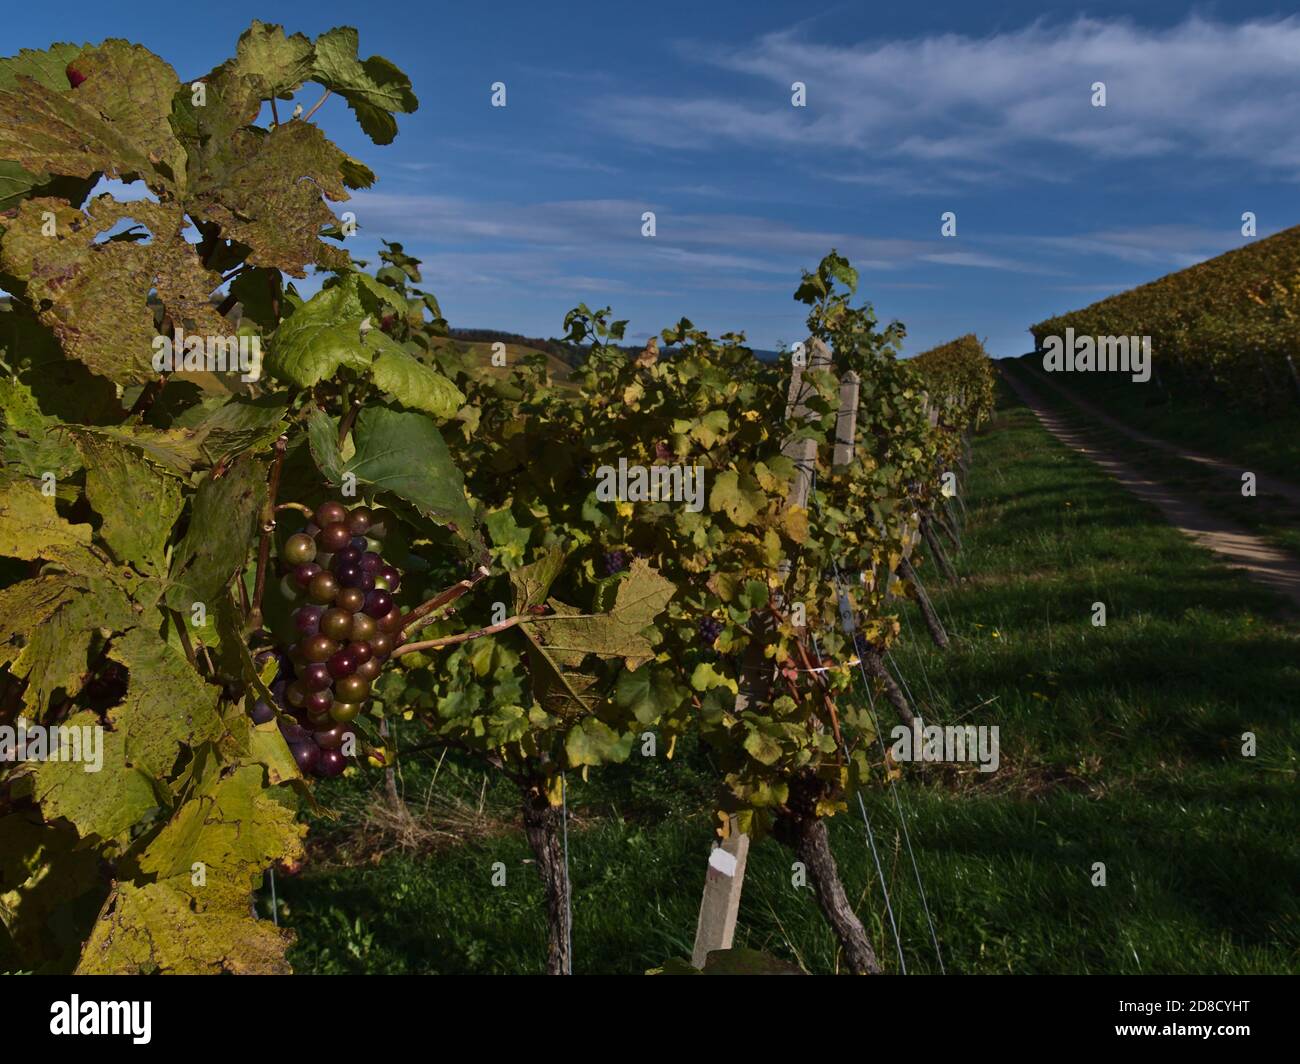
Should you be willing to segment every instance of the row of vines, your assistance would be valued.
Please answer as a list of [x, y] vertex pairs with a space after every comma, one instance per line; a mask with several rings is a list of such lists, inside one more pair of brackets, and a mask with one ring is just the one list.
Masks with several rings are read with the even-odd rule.
[[1159, 387], [1174, 395], [1229, 402], [1248, 409], [1293, 408], [1300, 394], [1300, 227], [1294, 227], [1075, 311], [1039, 322], [1029, 328], [1040, 351], [1049, 336], [1064, 336], [1068, 327], [1078, 336], [1149, 336]]
[[[631, 358], [610, 310], [573, 309], [566, 338], [591, 350], [573, 381], [551, 382], [541, 355], [499, 370], [455, 350], [414, 257], [387, 243], [376, 265], [352, 259], [332, 203], [375, 178], [321, 132], [341, 98], [374, 143], [386, 145], [417, 102], [407, 78], [383, 57], [360, 58], [356, 31], [340, 27], [313, 39], [255, 22], [227, 62], [192, 82], [137, 44], [62, 45], [0, 61], [0, 287], [12, 296], [0, 317], [0, 728], [48, 745], [0, 761], [0, 969], [95, 972], [284, 972], [291, 933], [257, 917], [249, 902], [269, 867], [302, 857], [306, 812], [322, 812], [316, 778], [392, 767], [387, 720], [415, 720], [429, 740], [478, 758], [518, 785], [524, 825], [548, 891], [548, 971], [566, 971], [569, 907], [560, 844], [562, 791], [592, 769], [624, 760], [647, 729], [668, 745], [692, 731], [715, 752], [723, 820], [806, 853], [814, 888], [856, 971], [876, 970], [860, 924], [845, 907], [823, 825], [879, 774], [876, 718], [841, 696], [863, 665], [901, 716], [911, 713], [880, 661], [899, 636], [899, 598], [924, 595], [911, 558], [921, 537], [939, 562], [967, 437], [991, 412], [992, 370], [972, 336], [905, 363], [895, 356], [904, 331], [852, 302], [857, 275], [834, 251], [798, 285], [810, 338], [775, 364], [757, 360], [737, 333], [714, 338], [683, 319]], [[606, 491], [609, 470], [670, 470], [677, 493]], [[148, 190], [127, 201], [97, 188], [104, 177]], [[325, 282], [309, 299], [293, 283], [312, 270]]]

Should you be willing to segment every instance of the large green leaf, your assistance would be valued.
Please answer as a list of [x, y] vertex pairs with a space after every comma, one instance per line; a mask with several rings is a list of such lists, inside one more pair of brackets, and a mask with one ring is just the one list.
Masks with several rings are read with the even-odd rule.
[[453, 525], [462, 534], [469, 535], [474, 529], [474, 519], [463, 489], [463, 477], [455, 467], [445, 443], [433, 421], [424, 414], [394, 411], [385, 407], [371, 406], [361, 411], [354, 428], [356, 451], [344, 470], [355, 474], [358, 480], [383, 491], [389, 491], [415, 506], [423, 515], [444, 524]]
[[103, 518], [98, 534], [119, 561], [131, 563], [146, 576], [161, 577], [166, 570], [165, 548], [183, 504], [181, 484], [122, 443], [94, 434], [79, 434], [76, 439], [86, 465], [86, 496], [90, 504]]
[[391, 342], [383, 346], [371, 369], [375, 385], [393, 395], [403, 406], [423, 411], [443, 419], [452, 417], [464, 402], [465, 396], [450, 380], [437, 371], [419, 361], [398, 344]]
[[156, 882], [139, 885], [129, 882], [119, 882], [85, 945], [77, 970], [78, 974], [125, 974], [146, 973], [169, 974], [287, 974], [290, 970], [284, 954], [294, 938], [292, 932], [253, 917], [246, 897], [237, 902], [228, 897], [213, 900], [214, 904], [197, 907], [192, 897], [169, 883]]
[[565, 737], [565, 752], [569, 767], [625, 762], [630, 752], [635, 737], [629, 732], [620, 733], [596, 717], [586, 717], [568, 731]]
[[677, 682], [672, 669], [656, 665], [648, 665], [635, 670], [620, 673], [615, 690], [615, 702], [619, 707], [632, 715], [641, 725], [651, 725], [664, 718], [669, 716], [690, 698], [690, 691]]
[[317, 37], [312, 77], [346, 99], [366, 134], [377, 144], [390, 144], [398, 132], [393, 113], [413, 113], [418, 106], [409, 78], [388, 60], [375, 55], [361, 62], [358, 57], [358, 33], [352, 27], [337, 27]]
[[67, 819], [82, 837], [96, 836], [104, 840], [114, 839], [126, 831], [158, 805], [155, 793], [147, 774], [131, 765], [126, 753], [125, 733], [103, 729], [97, 714], [87, 711], [75, 714], [62, 723], [67, 727], [95, 729], [102, 742], [102, 767], [100, 771], [87, 771], [91, 764], [70, 760], [38, 762], [31, 776], [32, 796], [40, 804], [46, 820]]
[[129, 669], [129, 683], [124, 701], [109, 713], [110, 724], [126, 736], [126, 754], [132, 765], [161, 780], [169, 775], [181, 747], [216, 738], [221, 724], [217, 711], [219, 689], [205, 682], [181, 653], [152, 632], [136, 627], [114, 643], [110, 654]]
[[256, 520], [266, 493], [266, 466], [249, 455], [235, 461], [222, 477], [216, 478], [210, 475], [201, 484], [194, 499], [188, 530], [174, 551], [170, 571], [171, 584], [166, 595], [168, 605], [181, 612], [188, 622], [191, 605], [201, 601], [211, 613], [238, 569], [244, 564], [257, 529]]
[[674, 584], [662, 576], [644, 559], [636, 559], [627, 575], [619, 585], [613, 608], [609, 612], [591, 615], [576, 615], [552, 601], [561, 616], [539, 618], [533, 628], [534, 637], [562, 665], [577, 666], [587, 654], [623, 658], [629, 668], [634, 669], [654, 656], [653, 648], [642, 632], [652, 623], [675, 593]]
[[323, 289], [295, 311], [276, 331], [266, 368], [277, 378], [300, 388], [308, 388], [346, 368], [360, 373], [368, 369], [379, 343], [379, 338], [366, 342], [375, 331], [362, 335], [361, 324], [370, 315], [356, 282], [349, 278], [337, 284]]

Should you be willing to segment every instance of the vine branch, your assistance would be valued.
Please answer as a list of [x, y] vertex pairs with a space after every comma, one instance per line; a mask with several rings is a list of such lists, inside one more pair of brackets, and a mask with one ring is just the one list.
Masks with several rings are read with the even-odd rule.
[[252, 607], [248, 619], [251, 628], [256, 629], [262, 627], [262, 602], [265, 586], [267, 566], [269, 561], [270, 539], [275, 527], [275, 503], [288, 440], [287, 436], [282, 434], [275, 442], [275, 454], [270, 475], [267, 497], [262, 510], [262, 521]]
[[464, 633], [429, 640], [403, 644], [392, 651], [390, 657], [395, 658], [404, 654], [468, 642], [474, 639], [498, 633], [536, 618], [528, 614], [519, 614], [487, 627]]
[[331, 95], [332, 91], [327, 88], [322, 96], [301, 119], [308, 122], [316, 112]]
[[401, 618], [400, 634], [404, 637], [409, 629], [417, 622], [429, 615], [441, 609], [470, 591], [479, 583], [490, 575], [490, 571], [486, 565], [479, 565], [469, 578], [458, 582], [431, 599], [415, 607]]

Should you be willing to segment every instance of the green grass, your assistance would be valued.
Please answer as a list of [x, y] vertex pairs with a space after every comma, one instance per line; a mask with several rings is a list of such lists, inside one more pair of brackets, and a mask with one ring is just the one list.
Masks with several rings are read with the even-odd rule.
[[[1295, 798], [1300, 642], [1273, 597], [1195, 548], [1083, 459], [1054, 443], [1025, 409], [1004, 398], [997, 422], [975, 442], [960, 589], [948, 589], [921, 568], [954, 642], [946, 656], [929, 646], [917, 617], [908, 613], [896, 659], [928, 721], [999, 725], [1003, 766], [997, 774], [911, 769], [898, 790], [949, 972], [1279, 972], [1300, 970], [1300, 930], [1294, 886], [1300, 879], [1300, 809]], [[544, 940], [540, 884], [515, 821], [511, 786], [448, 756], [433, 791], [481, 816], [476, 838], [418, 858], [389, 853], [375, 867], [340, 867], [320, 858], [295, 880], [278, 880], [285, 920], [300, 932], [292, 960], [304, 972], [533, 972], [540, 971]], [[689, 744], [672, 760], [642, 759], [570, 784], [575, 970], [634, 974], [690, 951], [712, 827], [708, 805], [713, 772], [705, 752]], [[766, 949], [816, 972], [836, 971], [836, 946], [808, 891], [791, 886], [791, 855], [770, 839], [752, 848], [736, 944]], [[889, 792], [881, 788], [866, 799], [911, 971], [937, 969]], [[857, 810], [832, 820], [832, 840], [845, 883], [887, 968], [898, 964]], [[418, 808], [433, 777], [433, 764], [406, 765], [407, 795]], [[324, 790], [327, 801], [360, 798], [368, 783], [344, 778]], [[1240, 735], [1249, 729], [1258, 735], [1259, 756], [1240, 757]], [[350, 831], [341, 823], [317, 830], [326, 845]], [[1108, 886], [1090, 885], [1092, 863], [1106, 863]], [[1108, 626], [1091, 625], [1093, 601], [1107, 604]], [[489, 885], [496, 861], [506, 868], [506, 887]]]

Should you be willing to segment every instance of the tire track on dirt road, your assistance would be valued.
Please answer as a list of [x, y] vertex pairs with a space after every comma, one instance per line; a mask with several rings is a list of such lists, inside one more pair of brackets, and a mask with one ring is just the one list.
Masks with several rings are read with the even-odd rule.
[[[1294, 606], [1300, 608], [1300, 561], [1232, 522], [1209, 512], [1193, 500], [1128, 464], [1115, 453], [1092, 442], [1085, 431], [1073, 427], [1041, 399], [1037, 391], [1019, 375], [996, 363], [1003, 379], [1056, 439], [1087, 457], [1139, 498], [1157, 508], [1171, 524], [1198, 544], [1218, 554], [1229, 566], [1244, 570], [1252, 579], [1284, 596]], [[1138, 434], [1127, 431], [1139, 443]]]

